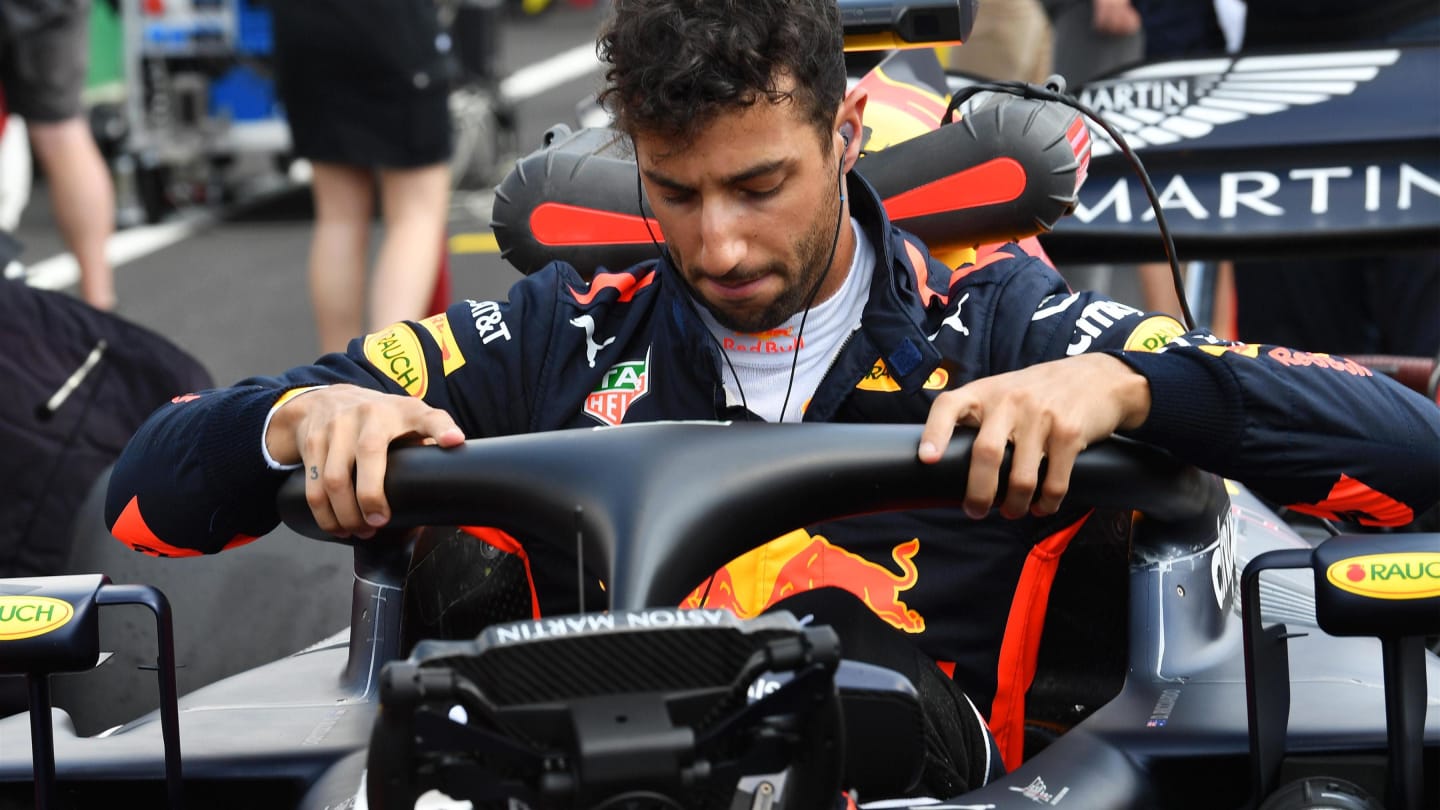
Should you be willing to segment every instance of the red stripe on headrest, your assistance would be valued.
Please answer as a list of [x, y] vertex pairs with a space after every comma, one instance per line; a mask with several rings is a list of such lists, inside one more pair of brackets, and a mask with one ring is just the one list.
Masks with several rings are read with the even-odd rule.
[[1024, 167], [1013, 158], [996, 158], [979, 165], [936, 180], [895, 195], [885, 201], [885, 207], [891, 218], [896, 221], [939, 213], [1008, 202], [1018, 198], [1025, 188], [1027, 179]]
[[547, 202], [535, 207], [530, 216], [531, 231], [537, 241], [548, 246], [627, 244], [645, 244], [655, 240], [663, 242], [663, 236], [657, 221], [636, 215], [601, 210], [560, 203]]

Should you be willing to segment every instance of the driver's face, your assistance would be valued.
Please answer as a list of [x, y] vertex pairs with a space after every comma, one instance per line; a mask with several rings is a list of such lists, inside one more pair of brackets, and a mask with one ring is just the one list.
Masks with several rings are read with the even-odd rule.
[[[789, 102], [760, 102], [722, 115], [679, 149], [659, 136], [636, 133], [635, 144], [644, 187], [677, 267], [718, 322], [739, 332], [758, 332], [777, 327], [803, 307], [830, 254], [842, 208], [838, 187], [842, 143], [837, 135], [826, 139], [822, 148], [815, 129]], [[839, 288], [850, 262], [853, 234], [843, 227], [840, 247], [829, 267], [840, 269], [829, 273], [815, 300], [822, 301]]]

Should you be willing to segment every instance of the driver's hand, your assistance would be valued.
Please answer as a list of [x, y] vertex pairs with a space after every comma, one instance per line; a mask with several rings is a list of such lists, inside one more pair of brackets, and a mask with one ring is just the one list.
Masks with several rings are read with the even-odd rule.
[[[1083, 354], [981, 379], [939, 395], [933, 403], [922, 435], [918, 455], [923, 463], [939, 461], [957, 424], [979, 428], [973, 444], [964, 508], [971, 517], [984, 517], [995, 503], [1006, 445], [1013, 444], [1012, 463], [1001, 514], [1015, 519], [1029, 512], [1043, 516], [1057, 512], [1066, 493], [1076, 456], [1092, 442], [1108, 437], [1116, 430], [1141, 426], [1151, 409], [1148, 381], [1117, 358], [1102, 354]], [[1044, 482], [1038, 481], [1041, 460], [1048, 460]]]
[[412, 397], [384, 393], [342, 383], [311, 391], [290, 400], [275, 412], [265, 437], [266, 449], [279, 464], [303, 464], [306, 499], [319, 527], [334, 536], [369, 538], [391, 518], [383, 487], [389, 449], [393, 443], [431, 443], [446, 447], [458, 446], [466, 438], [449, 414]]

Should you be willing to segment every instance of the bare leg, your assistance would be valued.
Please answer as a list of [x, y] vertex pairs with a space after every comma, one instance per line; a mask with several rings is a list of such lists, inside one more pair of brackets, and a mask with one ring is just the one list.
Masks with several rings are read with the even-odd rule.
[[[1229, 340], [1236, 339], [1236, 308], [1233, 269], [1233, 262], [1226, 260], [1217, 263], [1214, 277], [1212, 323], [1207, 325], [1216, 336]], [[1174, 288], [1170, 267], [1167, 263], [1147, 263], [1138, 266], [1144, 298], [1144, 309], [1148, 312], [1163, 312], [1181, 320], [1181, 309]]]
[[311, 187], [317, 213], [309, 259], [309, 284], [321, 352], [344, 351], [349, 340], [360, 335], [365, 330], [362, 317], [371, 220], [374, 212], [374, 185], [371, 170], [331, 163], [314, 163]]
[[401, 320], [424, 318], [436, 281], [447, 222], [450, 176], [447, 163], [412, 169], [381, 169], [380, 178], [385, 234], [377, 257], [370, 309], [371, 325], [375, 328]]
[[116, 303], [113, 269], [106, 255], [106, 244], [114, 230], [115, 212], [115, 192], [109, 172], [85, 121], [79, 117], [52, 123], [28, 122], [32, 146], [48, 182], [54, 214], [62, 236], [79, 265], [81, 276], [81, 295], [86, 302], [100, 310], [113, 310]]
[[1181, 319], [1181, 308], [1176, 294], [1170, 265], [1166, 262], [1142, 263], [1137, 267], [1143, 298], [1143, 309], [1148, 312], [1159, 312], [1169, 314], [1177, 319]]
[[1233, 261], [1225, 260], [1218, 264], [1216, 278], [1214, 331], [1217, 336], [1229, 340], [1237, 340], [1237, 316]]

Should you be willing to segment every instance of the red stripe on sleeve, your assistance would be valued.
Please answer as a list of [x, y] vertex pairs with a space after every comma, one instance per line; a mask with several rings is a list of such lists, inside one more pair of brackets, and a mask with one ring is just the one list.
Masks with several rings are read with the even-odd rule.
[[111, 529], [112, 535], [136, 551], [157, 557], [187, 557], [202, 556], [202, 551], [174, 546], [158, 538], [148, 526], [141, 513], [137, 496], [131, 498]]

